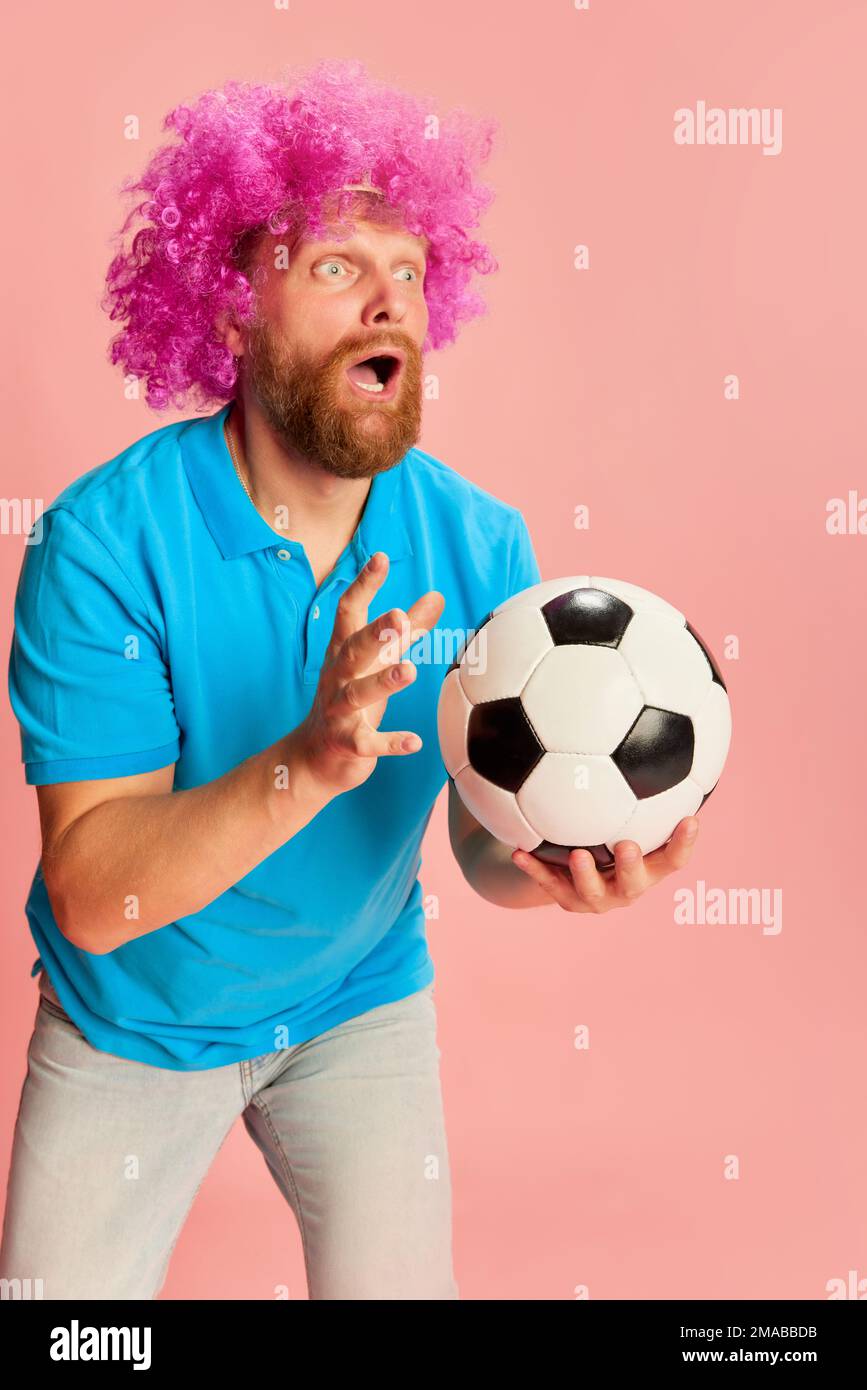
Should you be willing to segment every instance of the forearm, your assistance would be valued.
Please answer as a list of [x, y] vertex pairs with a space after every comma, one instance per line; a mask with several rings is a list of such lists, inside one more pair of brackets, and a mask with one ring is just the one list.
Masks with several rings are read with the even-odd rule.
[[203, 908], [236, 883], [307, 824], [328, 801], [308, 776], [292, 734], [203, 786], [164, 794], [114, 798], [91, 808], [69, 827], [59, 845], [45, 878], [60, 929], [79, 948], [100, 955]]
[[511, 861], [512, 848], [482, 829], [473, 831], [466, 839], [461, 847], [459, 862], [465, 878], [479, 895], [495, 905], [508, 908], [529, 908], [553, 904], [555, 900]]

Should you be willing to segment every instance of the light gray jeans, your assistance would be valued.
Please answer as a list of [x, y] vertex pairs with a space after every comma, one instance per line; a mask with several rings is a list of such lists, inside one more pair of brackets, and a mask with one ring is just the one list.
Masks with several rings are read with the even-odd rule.
[[[0, 1259], [4, 1294], [29, 1279], [45, 1299], [153, 1299], [160, 1292], [179, 1233], [209, 1167], [239, 1115], [300, 1226], [309, 1299], [458, 1299], [452, 1264], [450, 1173], [442, 1106], [433, 986], [356, 1016], [308, 1041], [246, 1061], [197, 1072], [180, 1072], [135, 1062], [95, 1049], [67, 1016], [43, 970], [39, 977], [40, 997], [16, 1122]], [[263, 1300], [278, 1296], [271, 1288], [260, 1291]]]

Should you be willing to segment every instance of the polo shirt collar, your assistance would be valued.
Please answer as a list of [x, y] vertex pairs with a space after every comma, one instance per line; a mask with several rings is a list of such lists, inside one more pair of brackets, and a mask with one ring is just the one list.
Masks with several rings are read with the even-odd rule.
[[[224, 423], [231, 407], [231, 402], [214, 415], [185, 422], [180, 434], [181, 455], [188, 480], [206, 523], [223, 557], [229, 559], [287, 543], [287, 537], [271, 528], [246, 494], [235, 470], [224, 434]], [[353, 542], [361, 565], [377, 550], [383, 550], [393, 561], [412, 554], [412, 548], [400, 508], [404, 463], [402, 459], [390, 469], [374, 476]]]

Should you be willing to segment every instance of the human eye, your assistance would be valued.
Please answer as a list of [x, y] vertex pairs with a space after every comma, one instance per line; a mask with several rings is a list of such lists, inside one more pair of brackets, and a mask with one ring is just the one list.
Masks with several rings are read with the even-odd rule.
[[[333, 267], [341, 271], [345, 269], [342, 261], [331, 258], [320, 263], [317, 267], [317, 271], [322, 270], [330, 271]], [[329, 274], [324, 278], [334, 278], [332, 279], [342, 278], [342, 276], [335, 274]]]
[[414, 267], [410, 266], [406, 266], [401, 268], [399, 274], [403, 274], [405, 272], [409, 272], [416, 281], [420, 278], [417, 271]]

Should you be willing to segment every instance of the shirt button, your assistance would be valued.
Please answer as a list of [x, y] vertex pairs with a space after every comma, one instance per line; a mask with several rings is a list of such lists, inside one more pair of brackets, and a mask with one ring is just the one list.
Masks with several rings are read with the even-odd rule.
[[284, 561], [291, 559], [291, 552], [284, 548], [282, 548], [277, 551], [278, 558]]
[[318, 605], [314, 607], [312, 615], [314, 619], [318, 619], [320, 615], [320, 610]]

